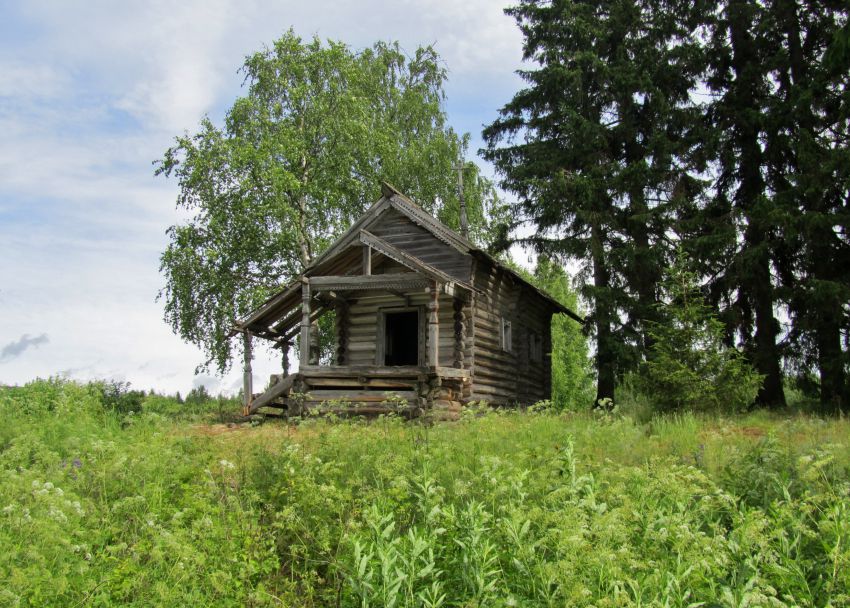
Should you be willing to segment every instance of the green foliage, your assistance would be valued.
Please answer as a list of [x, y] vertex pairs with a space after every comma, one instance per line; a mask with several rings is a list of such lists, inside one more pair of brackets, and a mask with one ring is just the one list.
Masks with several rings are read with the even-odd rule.
[[688, 257], [680, 251], [673, 266], [666, 272], [663, 287], [669, 302], [660, 309], [666, 321], [652, 325], [650, 332], [653, 342], [639, 375], [639, 387], [661, 411], [689, 410], [730, 411], [741, 411], [753, 403], [762, 381], [762, 376], [756, 373], [738, 350], [724, 345], [724, 327], [705, 303], [695, 275], [688, 267]]
[[209, 392], [203, 384], [198, 385], [189, 391], [185, 398], [185, 406], [192, 406], [205, 403], [211, 399]]
[[144, 391], [130, 390], [130, 382], [112, 381], [106, 381], [100, 384], [101, 398], [103, 404], [106, 409], [120, 414], [125, 414], [133, 412], [138, 412], [141, 410], [143, 401], [146, 396]]
[[784, 407], [783, 370], [818, 379], [814, 386], [825, 412], [846, 411], [850, 400], [850, 310], [850, 249], [847, 234], [850, 181], [850, 42], [847, 2], [797, 0], [694, 2], [675, 0], [517, 0], [505, 12], [515, 19], [524, 39], [523, 84], [483, 133], [487, 146], [482, 155], [495, 164], [501, 186], [515, 195], [510, 224], [513, 240], [530, 242], [540, 250], [582, 264], [582, 293], [589, 305], [588, 317], [596, 345], [597, 398], [614, 398], [615, 383], [633, 371], [649, 350], [662, 272], [679, 243], [691, 253], [708, 288], [707, 297], [726, 330], [764, 379], [757, 399], [761, 406]]
[[581, 291], [591, 307], [588, 316], [596, 344], [597, 399], [614, 397], [615, 379], [636, 365], [647, 339], [647, 321], [654, 320], [657, 286], [668, 249], [666, 235], [677, 210], [697, 189], [703, 155], [692, 152], [700, 137], [694, 133], [699, 116], [691, 99], [700, 68], [700, 44], [691, 34], [706, 4], [675, 0], [619, 0], [560, 2], [521, 0], [504, 11], [514, 18], [524, 37], [523, 54], [529, 65], [519, 73], [525, 84], [482, 132], [488, 145], [482, 154], [496, 166], [501, 186], [517, 196], [512, 209], [512, 226], [533, 225], [533, 234], [524, 229], [517, 240], [532, 243], [539, 251], [581, 263]]
[[[338, 41], [302, 40], [290, 30], [269, 47], [246, 58], [243, 69], [247, 91], [227, 112], [223, 127], [204, 117], [197, 134], [180, 136], [157, 164], [156, 173], [176, 179], [179, 186], [178, 206], [189, 213], [191, 219], [168, 229], [170, 242], [160, 261], [166, 284], [160, 295], [165, 303], [165, 319], [180, 337], [202, 348], [211, 364], [221, 372], [230, 364], [231, 346], [226, 337], [234, 319], [244, 315], [307, 266], [380, 195], [380, 180], [392, 183], [449, 224], [456, 225], [457, 196], [456, 165], [466, 149], [468, 137], [457, 134], [447, 124], [443, 101], [446, 72], [436, 52], [430, 47], [417, 48], [410, 57], [395, 43], [380, 43], [358, 52]], [[472, 163], [466, 162], [465, 194], [474, 236], [483, 240], [489, 208], [499, 206], [495, 190]]]
[[[552, 401], [555, 409], [572, 411], [588, 408], [593, 402], [593, 394], [591, 360], [588, 351], [587, 338], [580, 323], [563, 315], [555, 315], [552, 320], [551, 338], [552, 342], [551, 356], [552, 374]], [[577, 295], [571, 288], [570, 281], [563, 267], [546, 257], [541, 257], [530, 279], [535, 284], [571, 310], [578, 311]]]
[[847, 421], [759, 414], [733, 418], [684, 415], [657, 417], [642, 425], [620, 415], [601, 421], [589, 413], [563, 415], [483, 409], [455, 424], [425, 426], [387, 417], [374, 423], [306, 419], [297, 427], [268, 423], [256, 428], [191, 425], [151, 412], [123, 415], [104, 408], [100, 388], [52, 380], [0, 391], [0, 512], [0, 601], [3, 605], [246, 606], [362, 607], [479, 606], [840, 606], [850, 604], [850, 428]]

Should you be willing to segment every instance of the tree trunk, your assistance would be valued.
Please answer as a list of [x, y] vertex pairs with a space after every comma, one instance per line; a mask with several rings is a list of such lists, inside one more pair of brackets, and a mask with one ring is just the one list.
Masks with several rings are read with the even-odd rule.
[[[634, 316], [640, 329], [640, 339], [644, 356], [650, 352], [653, 341], [648, 330], [649, 322], [658, 321], [657, 308], [657, 289], [661, 273], [650, 246], [649, 210], [643, 184], [633, 180], [628, 190], [629, 206], [625, 229], [631, 241], [632, 257], [629, 270], [629, 281], [636, 297], [637, 304], [634, 308]], [[636, 141], [632, 140], [626, 143], [625, 149], [627, 166], [643, 161], [642, 154]], [[631, 112], [631, 108], [627, 106], [626, 112]]]
[[805, 280], [811, 281], [809, 310], [801, 313], [810, 316], [814, 334], [820, 380], [820, 402], [827, 411], [837, 412], [843, 408], [842, 398], [845, 388], [845, 373], [841, 343], [842, 300], [837, 290], [833, 287], [838, 280], [835, 270], [837, 264], [833, 244], [835, 238], [829, 218], [830, 208], [823, 194], [828, 176], [824, 176], [819, 160], [823, 156], [816, 141], [817, 120], [809, 103], [799, 103], [802, 92], [811, 85], [802, 44], [798, 2], [794, 0], [779, 0], [775, 6], [787, 40], [790, 80], [786, 94], [792, 110], [791, 127], [795, 142], [792, 161], [797, 175], [797, 198], [803, 211], [798, 217], [803, 223], [801, 232], [807, 242], [803, 255], [809, 258], [802, 263], [809, 273]]
[[765, 183], [762, 176], [763, 158], [760, 141], [759, 106], [756, 95], [761, 81], [759, 60], [751, 33], [754, 6], [747, 0], [729, 0], [728, 14], [732, 52], [731, 63], [735, 78], [730, 91], [734, 108], [733, 138], [739, 151], [737, 205], [742, 210], [747, 223], [744, 239], [738, 288], [751, 300], [755, 316], [755, 346], [752, 358], [755, 369], [766, 377], [757, 399], [760, 404], [775, 407], [785, 405], [779, 351], [775, 342], [779, 327], [773, 313], [774, 291], [771, 279], [771, 250], [763, 214]]
[[595, 404], [599, 405], [601, 399], [609, 399], [614, 400], [616, 380], [615, 363], [615, 348], [611, 325], [611, 305], [606, 292], [609, 288], [610, 274], [605, 257], [602, 231], [595, 219], [591, 231], [591, 251], [595, 291], [595, 308], [594, 317], [596, 333], [597, 351], [595, 359], [597, 375], [597, 391]]

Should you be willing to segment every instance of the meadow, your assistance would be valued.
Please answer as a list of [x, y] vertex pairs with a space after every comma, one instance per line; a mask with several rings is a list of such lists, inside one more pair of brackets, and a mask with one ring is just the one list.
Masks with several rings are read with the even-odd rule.
[[49, 379], [0, 391], [0, 606], [343, 606], [347, 607], [526, 606], [665, 607], [850, 606], [850, 421], [789, 412], [641, 417], [623, 413], [468, 410], [459, 421], [429, 425], [387, 417], [372, 421], [315, 419], [247, 425], [221, 423], [223, 413], [239, 407], [227, 401], [179, 404], [173, 398], [147, 394], [127, 408], [100, 386]]

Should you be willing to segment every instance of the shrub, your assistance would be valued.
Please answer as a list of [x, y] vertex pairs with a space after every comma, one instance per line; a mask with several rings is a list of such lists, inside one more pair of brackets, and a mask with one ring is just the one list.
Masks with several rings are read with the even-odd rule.
[[130, 382], [113, 381], [104, 381], [98, 384], [102, 403], [106, 410], [120, 414], [137, 413], [142, 410], [142, 404], [146, 396], [145, 391], [130, 390]]
[[687, 269], [688, 259], [680, 250], [676, 263], [667, 272], [663, 285], [670, 302], [662, 307], [662, 316], [667, 322], [652, 324], [650, 331], [652, 342], [647, 359], [641, 366], [637, 384], [640, 390], [651, 398], [657, 409], [664, 411], [686, 410], [741, 411], [750, 405], [756, 397], [762, 380], [737, 349], [723, 345], [724, 327], [706, 304], [698, 287], [696, 275]]

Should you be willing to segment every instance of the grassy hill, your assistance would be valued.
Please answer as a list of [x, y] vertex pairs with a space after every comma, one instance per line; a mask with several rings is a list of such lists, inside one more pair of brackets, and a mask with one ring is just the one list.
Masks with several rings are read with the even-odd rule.
[[219, 424], [219, 402], [182, 405], [167, 397], [143, 396], [127, 412], [100, 386], [43, 380], [0, 394], [0, 606], [618, 606], [850, 606], [850, 423], [845, 420], [760, 413], [733, 418], [683, 416], [654, 418], [645, 423], [614, 415], [469, 411], [461, 421], [430, 426], [387, 418], [371, 422], [306, 419], [295, 426], [273, 421], [257, 427]]

